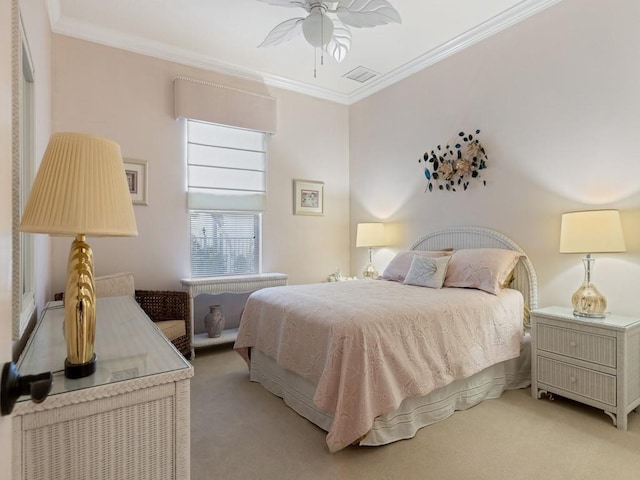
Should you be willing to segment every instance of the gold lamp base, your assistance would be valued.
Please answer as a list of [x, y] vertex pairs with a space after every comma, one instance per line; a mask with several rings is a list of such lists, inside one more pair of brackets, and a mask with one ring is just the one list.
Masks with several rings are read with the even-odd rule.
[[67, 347], [67, 357], [65, 361], [65, 377], [70, 378], [81, 378], [93, 374], [96, 368], [96, 356], [94, 350], [96, 318], [93, 254], [91, 248], [85, 241], [85, 235], [80, 233], [72, 243], [68, 261], [67, 274], [67, 283], [65, 291], [65, 335]]

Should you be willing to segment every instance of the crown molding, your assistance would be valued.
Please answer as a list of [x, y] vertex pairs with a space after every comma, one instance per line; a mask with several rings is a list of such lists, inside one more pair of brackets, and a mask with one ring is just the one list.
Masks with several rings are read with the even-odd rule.
[[350, 94], [344, 94], [327, 89], [246, 68], [241, 66], [223, 62], [196, 53], [159, 42], [152, 41], [133, 35], [126, 34], [85, 22], [66, 17], [61, 14], [60, 0], [46, 0], [52, 31], [55, 33], [93, 42], [193, 67], [212, 71], [262, 83], [269, 86], [283, 89], [346, 105], [353, 104], [454, 54], [499, 32], [563, 0], [524, 0], [507, 10], [394, 70], [373, 80]]

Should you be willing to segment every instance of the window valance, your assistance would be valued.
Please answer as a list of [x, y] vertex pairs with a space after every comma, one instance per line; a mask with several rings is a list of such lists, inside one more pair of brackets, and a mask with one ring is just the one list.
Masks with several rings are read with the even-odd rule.
[[275, 98], [209, 82], [191, 79], [183, 77], [177, 77], [174, 82], [175, 118], [181, 117], [272, 134], [276, 134], [277, 118], [277, 103]]

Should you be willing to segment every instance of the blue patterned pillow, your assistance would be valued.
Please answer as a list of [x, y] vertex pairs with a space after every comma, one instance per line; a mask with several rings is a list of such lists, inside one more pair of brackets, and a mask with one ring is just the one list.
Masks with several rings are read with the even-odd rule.
[[409, 285], [413, 285], [438, 289], [442, 287], [446, 275], [447, 269], [451, 256], [446, 256], [434, 258], [415, 256], [412, 261], [409, 271], [403, 283]]

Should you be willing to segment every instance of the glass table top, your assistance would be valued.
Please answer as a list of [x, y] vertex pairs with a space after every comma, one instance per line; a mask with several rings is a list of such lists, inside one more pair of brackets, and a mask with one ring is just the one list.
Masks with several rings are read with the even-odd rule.
[[[64, 376], [64, 361], [66, 357], [66, 345], [63, 332], [64, 316], [64, 308], [62, 302], [50, 302], [43, 312], [17, 364], [21, 376], [52, 371], [54, 380], [50, 396], [71, 391], [183, 369], [191, 369], [191, 365], [173, 346], [148, 317], [132, 297], [103, 297], [96, 300], [96, 328], [95, 351], [97, 358], [97, 366], [95, 374], [79, 379], [69, 379]], [[22, 396], [18, 401], [28, 400], [29, 396]]]

